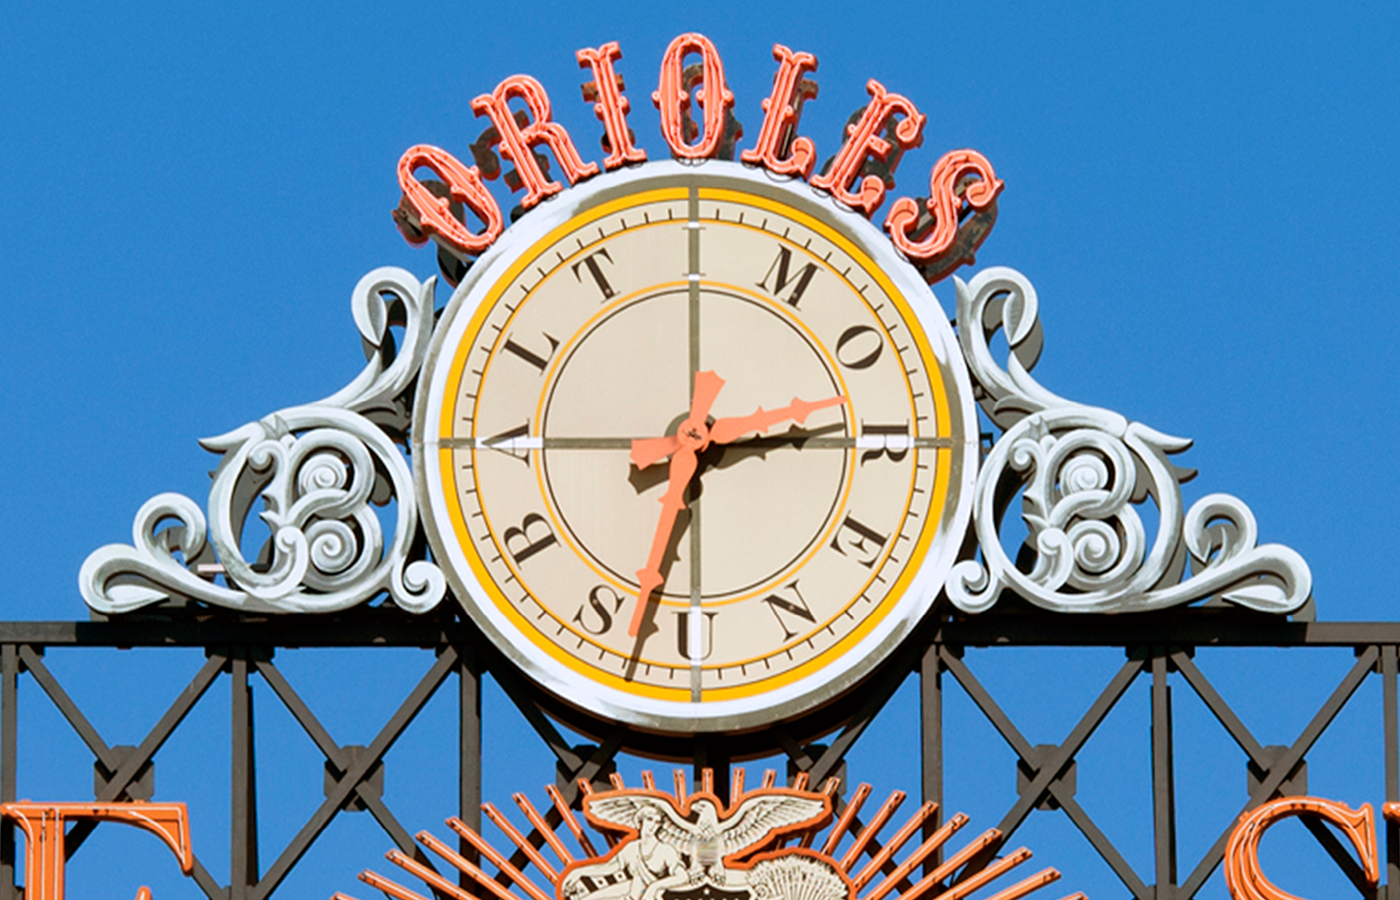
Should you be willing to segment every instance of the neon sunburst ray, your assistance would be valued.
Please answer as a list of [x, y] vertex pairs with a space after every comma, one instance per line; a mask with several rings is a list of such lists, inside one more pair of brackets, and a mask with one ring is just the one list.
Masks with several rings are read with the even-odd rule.
[[[1018, 900], [1061, 879], [1058, 870], [1049, 867], [1000, 888], [1033, 855], [1025, 847], [994, 856], [1003, 836], [997, 828], [986, 830], [940, 860], [943, 849], [970, 821], [958, 812], [911, 848], [938, 812], [937, 803], [924, 803], [882, 839], [906, 797], [894, 790], [865, 824], [858, 816], [873, 789], [860, 783], [842, 805], [839, 780], [830, 777], [815, 791], [801, 772], [788, 787], [778, 787], [776, 771], [766, 770], [758, 788], [747, 791], [744, 769], [735, 770], [727, 800], [716, 796], [713, 770], [703, 769], [699, 790], [691, 791], [688, 773], [677, 769], [670, 794], [658, 789], [652, 772], [642, 772], [640, 787], [628, 788], [620, 775], [612, 774], [607, 791], [580, 780], [581, 819], [558, 788], [547, 785], [548, 811], [543, 814], [523, 793], [512, 795], [529, 829], [524, 831], [492, 803], [482, 805], [485, 816], [515, 848], [511, 858], [457, 817], [446, 823], [482, 862], [476, 862], [425, 830], [416, 836], [421, 845], [462, 876], [460, 885], [440, 872], [422, 855], [418, 860], [396, 849], [386, 854], [389, 861], [445, 900], [685, 900], [689, 895], [754, 900], [936, 900]], [[368, 869], [359, 878], [392, 900], [432, 900], [422, 893]], [[591, 833], [608, 847], [600, 854]], [[338, 891], [331, 900], [356, 900]], [[1062, 900], [1086, 900], [1081, 892]]]

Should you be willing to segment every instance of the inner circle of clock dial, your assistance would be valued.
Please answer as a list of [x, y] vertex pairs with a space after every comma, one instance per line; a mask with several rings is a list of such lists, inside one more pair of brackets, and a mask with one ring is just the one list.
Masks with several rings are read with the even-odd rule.
[[[598, 448], [592, 439], [613, 435], [641, 437], [675, 433], [690, 404], [689, 291], [674, 288], [627, 299], [610, 308], [566, 348], [546, 394], [541, 420], [541, 469], [554, 511], [572, 543], [621, 589], [637, 590], [638, 556], [652, 541], [659, 499], [666, 489], [666, 466], [635, 469], [625, 446]], [[837, 443], [808, 447], [814, 438], [850, 438], [850, 410], [837, 407], [812, 412], [801, 426], [791, 421], [727, 446], [711, 445], [701, 455], [688, 506], [674, 526], [662, 590], [663, 601], [689, 604], [694, 585], [706, 606], [733, 601], [780, 581], [830, 532], [848, 484], [850, 452]], [[699, 291], [699, 369], [717, 372], [727, 380], [712, 410], [711, 420], [778, 406], [794, 399], [839, 396], [843, 389], [834, 363], [790, 315], [762, 298], [707, 285]]]

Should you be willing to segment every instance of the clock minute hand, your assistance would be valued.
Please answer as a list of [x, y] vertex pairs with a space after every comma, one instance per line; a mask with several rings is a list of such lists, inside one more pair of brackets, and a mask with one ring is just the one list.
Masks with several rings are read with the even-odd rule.
[[761, 407], [752, 415], [717, 419], [709, 428], [710, 443], [727, 444], [753, 431], [764, 432], [774, 425], [789, 419], [801, 424], [811, 412], [821, 409], [846, 403], [846, 399], [842, 394], [816, 401], [806, 401], [796, 398], [787, 406], [771, 410], [765, 410]]
[[[638, 599], [628, 631], [629, 637], [637, 636], [652, 593], [663, 584], [660, 568], [673, 531], [676, 518], [685, 504], [685, 492], [698, 468], [698, 453], [711, 443], [706, 422], [711, 408], [725, 382], [714, 371], [702, 371], [695, 374], [691, 407], [687, 418], [680, 424], [671, 444], [662, 444], [658, 438], [633, 442], [632, 458], [639, 468], [645, 468], [669, 452], [671, 456], [668, 473], [668, 489], [661, 499], [662, 511], [653, 539], [646, 567], [637, 571], [639, 584]], [[666, 451], [653, 456], [642, 453], [641, 458], [646, 464], [639, 462], [639, 443], [653, 455], [659, 448]]]
[[637, 635], [652, 592], [661, 587], [664, 581], [660, 569], [679, 513], [685, 506], [685, 491], [698, 466], [697, 454], [694, 449], [682, 446], [673, 453], [669, 467], [669, 487], [661, 499], [662, 509], [645, 568], [636, 571], [639, 583], [638, 600], [627, 633], [633, 637]]

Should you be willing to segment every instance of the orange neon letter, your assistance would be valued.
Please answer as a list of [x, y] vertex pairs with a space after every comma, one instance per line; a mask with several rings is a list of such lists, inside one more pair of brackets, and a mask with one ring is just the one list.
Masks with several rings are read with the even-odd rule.
[[[806, 72], [816, 71], [817, 63], [815, 56], [806, 52], [795, 53], [786, 46], [775, 44], [772, 55], [781, 64], [775, 76], [772, 95], [761, 103], [765, 116], [755, 148], [741, 153], [741, 162], [760, 165], [777, 174], [809, 176], [815, 163], [815, 148], [810, 138], [795, 136], [803, 102], [816, 96], [817, 84], [802, 77]], [[786, 158], [779, 157], [786, 150]]]
[[1363, 803], [1359, 810], [1353, 810], [1344, 804], [1313, 797], [1283, 797], [1263, 804], [1243, 816], [1230, 836], [1225, 853], [1225, 873], [1228, 892], [1234, 900], [1302, 900], [1294, 895], [1280, 889], [1263, 875], [1258, 856], [1259, 846], [1263, 833], [1277, 821], [1290, 816], [1310, 815], [1319, 817], [1339, 827], [1356, 849], [1368, 884], [1375, 888], [1379, 880], [1378, 861], [1372, 807]]
[[[688, 159], [703, 159], [714, 155], [723, 136], [726, 111], [733, 105], [734, 97], [726, 86], [721, 59], [713, 43], [705, 36], [695, 33], [686, 33], [674, 39], [665, 52], [661, 67], [659, 89], [651, 96], [660, 113], [663, 136], [676, 157]], [[700, 53], [702, 60], [701, 87], [695, 91], [695, 99], [703, 109], [703, 123], [696, 144], [688, 144], [685, 132], [685, 112], [690, 108], [690, 96], [684, 85], [683, 59], [690, 52]]]
[[[981, 211], [990, 207], [1004, 187], [1004, 183], [997, 179], [990, 163], [981, 153], [968, 149], [948, 152], [935, 165], [930, 176], [930, 195], [925, 205], [933, 220], [932, 227], [924, 238], [916, 241], [913, 237], [921, 214], [917, 202], [907, 197], [897, 198], [886, 219], [885, 226], [897, 248], [916, 263], [929, 263], [952, 248], [958, 234], [959, 216], [964, 203], [974, 211]], [[977, 236], [972, 251], [984, 240], [989, 231], [982, 231]], [[966, 184], [960, 197], [958, 191], [959, 183], [974, 177], [980, 180]]]
[[635, 146], [626, 119], [630, 106], [629, 100], [621, 94], [621, 78], [615, 72], [613, 62], [623, 56], [617, 41], [604, 44], [596, 49], [580, 49], [575, 53], [580, 67], [589, 67], [594, 80], [590, 85], [584, 85], [584, 99], [595, 101], [594, 111], [604, 126], [607, 155], [604, 161], [605, 168], [612, 170], [629, 163], [639, 163], [648, 159], [645, 151]]
[[[502, 231], [503, 221], [499, 208], [482, 181], [477, 166], [468, 167], [441, 148], [418, 144], [405, 152], [398, 165], [398, 179], [407, 210], [399, 228], [411, 245], [421, 245], [434, 234], [457, 253], [472, 256], [481, 253], [493, 243]], [[413, 174], [420, 167], [430, 169], [446, 183], [452, 200], [435, 196]], [[451, 214], [451, 201], [459, 202], [472, 211], [486, 226], [480, 234], [474, 234]], [[395, 214], [396, 220], [404, 210], [402, 206]], [[405, 224], [417, 230], [418, 234], [405, 228]]]
[[[64, 835], [66, 824], [76, 820], [111, 821], [135, 826], [156, 834], [177, 856], [182, 872], [189, 875], [193, 867], [187, 810], [184, 803], [38, 803], [27, 801], [0, 805], [0, 816], [16, 821], [25, 834], [26, 847], [25, 868], [25, 900], [63, 900], [65, 863]], [[149, 889], [142, 887], [138, 895], [149, 898]]]
[[847, 127], [847, 137], [827, 173], [811, 179], [812, 185], [828, 191], [837, 199], [869, 216], [883, 201], [886, 189], [883, 179], [869, 174], [862, 179], [859, 192], [853, 192], [849, 189], [869, 155], [884, 162], [892, 148], [891, 144], [879, 136], [890, 116], [898, 112], [905, 117], [896, 126], [894, 136], [900, 147], [907, 149], [920, 145], [925, 118], [909, 100], [901, 95], [887, 92], [878, 81], [871, 79], [866, 86], [872, 98], [858, 123]]
[[[492, 93], [478, 96], [470, 103], [476, 116], [487, 115], [500, 135], [501, 154], [514, 164], [527, 191], [521, 205], [527, 209], [562, 189], [562, 185], [544, 176], [530, 148], [542, 142], [550, 147], [571, 184], [600, 172], [596, 163], [583, 163], [564, 125], [552, 122], [550, 101], [544, 87], [535, 79], [526, 75], [515, 75], [503, 80]], [[524, 101], [533, 120], [522, 129], [517, 123], [507, 103], [514, 96]]]

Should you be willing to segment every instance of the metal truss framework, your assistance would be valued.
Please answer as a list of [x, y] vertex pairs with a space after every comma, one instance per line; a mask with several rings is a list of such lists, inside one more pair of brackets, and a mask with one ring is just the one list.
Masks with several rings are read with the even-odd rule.
[[[780, 724], [769, 729], [770, 747], [788, 756], [790, 776], [802, 771], [814, 785], [842, 772], [845, 756], [901, 685], [910, 677], [920, 678], [923, 795], [943, 807], [943, 700], [948, 678], [961, 688], [1015, 753], [1024, 776], [1015, 801], [997, 826], [1003, 837], [950, 878], [955, 884], [986, 867], [1034, 809], [1062, 811], [1137, 900], [1190, 900], [1222, 862], [1228, 830], [1178, 878], [1170, 673], [1178, 674], [1236, 743], [1256, 775], [1242, 812], [1286, 791], [1313, 747], [1364, 682], [1374, 674], [1382, 682], [1385, 801], [1400, 801], [1400, 623], [1298, 623], [1210, 608], [1134, 617], [1070, 617], [1039, 614], [990, 614], [965, 620], [934, 622], [883, 666], [860, 693], [859, 703], [822, 743], [807, 743]], [[480, 827], [481, 679], [489, 672], [558, 761], [558, 787], [566, 804], [577, 805], [580, 779], [604, 784], [619, 751], [645, 745], [646, 738], [618, 725], [597, 735], [598, 744], [576, 748], [541, 709], [546, 699], [464, 623], [367, 611], [352, 616], [239, 619], [0, 623], [0, 803], [17, 799], [18, 691], [22, 675], [32, 679], [91, 751], [98, 776], [96, 802], [148, 798], [143, 779], [160, 749], [219, 678], [228, 674], [231, 684], [231, 884], [223, 885], [196, 859], [192, 876], [210, 900], [266, 900], [337, 815], [348, 809], [367, 809], [402, 852], [433, 866], [381, 797], [382, 759], [423, 707], [455, 674], [459, 699], [459, 816], [474, 828]], [[138, 746], [109, 746], [43, 661], [49, 647], [203, 647], [208, 659]], [[1263, 747], [1193, 661], [1196, 647], [1352, 648], [1357, 660], [1292, 744], [1285, 749]], [[1139, 678], [1150, 681], [1154, 871], [1138, 873], [1074, 798], [1075, 759], [1108, 714]], [[963, 660], [964, 647], [1117, 647], [1128, 658], [1058, 746], [1033, 746]], [[425, 673], [366, 747], [339, 745], [272, 661], [279, 647], [417, 647], [433, 655]], [[261, 678], [324, 755], [330, 775], [324, 802], [264, 870], [258, 834], [251, 683], [254, 678]], [[729, 763], [724, 735], [701, 735], [693, 743], [694, 772], [714, 768], [716, 792], [727, 795]], [[1303, 822], [1364, 896], [1372, 896], [1359, 868], [1340, 841], [1318, 821]], [[1400, 827], [1386, 821], [1384, 876], [1378, 897], [1400, 900]], [[0, 825], [0, 900], [17, 900], [15, 826]], [[66, 836], [67, 855], [79, 850], [94, 823], [77, 823]], [[540, 824], [557, 829], [562, 817], [552, 808]], [[522, 870], [532, 862], [522, 849], [509, 862]], [[546, 840], [537, 826], [527, 839], [537, 848]], [[864, 852], [874, 858], [882, 846], [873, 840]], [[924, 826], [929, 834], [942, 823], [937, 816]]]

